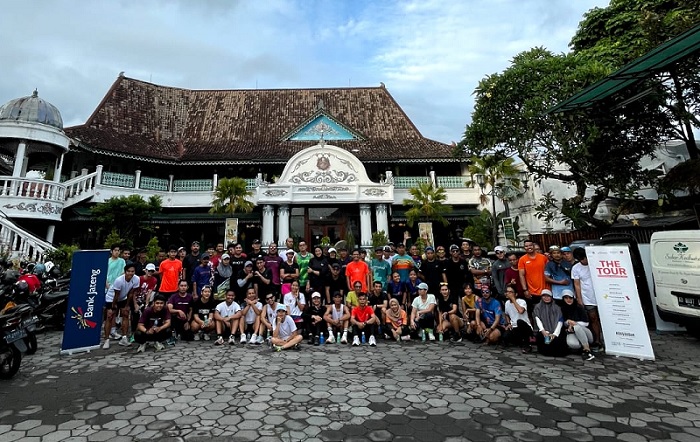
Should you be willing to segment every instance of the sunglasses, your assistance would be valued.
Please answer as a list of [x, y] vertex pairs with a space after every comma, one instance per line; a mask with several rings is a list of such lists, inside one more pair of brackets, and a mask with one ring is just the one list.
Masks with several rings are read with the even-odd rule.
[[266, 297], [266, 299], [267, 301], [274, 300], [274, 297], [270, 296], [268, 297]]
[[448, 286], [448, 283], [444, 282], [440, 282], [439, 285], [442, 286]]

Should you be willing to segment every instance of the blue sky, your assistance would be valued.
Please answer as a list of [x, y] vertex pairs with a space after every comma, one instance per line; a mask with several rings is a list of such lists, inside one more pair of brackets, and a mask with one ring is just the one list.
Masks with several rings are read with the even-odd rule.
[[4, 3], [0, 21], [2, 77], [0, 84], [0, 103], [31, 93], [37, 87], [40, 96], [59, 107], [66, 126], [84, 123], [122, 70], [127, 76], [163, 85], [195, 89], [282, 88], [376, 86], [382, 81], [424, 136], [446, 143], [459, 141], [472, 112], [474, 87], [486, 75], [503, 70], [516, 53], [540, 45], [556, 52], [564, 52], [584, 12], [596, 6], [605, 8], [609, 0], [345, 0], [223, 0], [139, 1], [25, 0]]

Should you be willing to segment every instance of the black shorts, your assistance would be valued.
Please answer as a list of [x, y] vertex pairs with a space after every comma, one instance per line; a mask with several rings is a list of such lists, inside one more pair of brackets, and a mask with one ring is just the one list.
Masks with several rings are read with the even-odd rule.
[[126, 299], [121, 301], [117, 301], [116, 306], [115, 308], [113, 302], [106, 302], [105, 305], [105, 311], [110, 310], [114, 311], [119, 310], [120, 310], [126, 307], [127, 305], [128, 300]]

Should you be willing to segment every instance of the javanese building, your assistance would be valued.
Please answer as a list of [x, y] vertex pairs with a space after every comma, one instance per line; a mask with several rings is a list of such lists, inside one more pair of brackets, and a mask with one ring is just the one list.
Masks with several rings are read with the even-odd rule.
[[[406, 226], [404, 199], [410, 197], [409, 188], [426, 181], [445, 188], [453, 208], [450, 227], [434, 226], [436, 240], [448, 241], [459, 235], [479, 203], [479, 188], [466, 187], [466, 163], [454, 155], [453, 146], [425, 138], [384, 86], [359, 88], [236, 90], [192, 90], [156, 85], [120, 75], [84, 124], [64, 129], [58, 109], [35, 95], [13, 100], [0, 107], [0, 154], [5, 167], [0, 204], [5, 217], [0, 217], [2, 243], [27, 255], [48, 248], [53, 244], [77, 241], [83, 247], [99, 247], [91, 222], [90, 206], [116, 196], [137, 194], [145, 198], [156, 195], [162, 199], [163, 213], [150, 220], [162, 244], [187, 244], [195, 239], [205, 242], [223, 241], [226, 218], [238, 218], [239, 239], [246, 244], [259, 237], [264, 245], [293, 236], [314, 243], [327, 236], [332, 242], [352, 236], [358, 246], [370, 247], [372, 232], [384, 230], [393, 241], [401, 240], [405, 231], [418, 232]], [[229, 215], [208, 214], [219, 178], [239, 177], [246, 179], [256, 207], [252, 213]], [[145, 244], [144, 238], [137, 238], [136, 244]]]

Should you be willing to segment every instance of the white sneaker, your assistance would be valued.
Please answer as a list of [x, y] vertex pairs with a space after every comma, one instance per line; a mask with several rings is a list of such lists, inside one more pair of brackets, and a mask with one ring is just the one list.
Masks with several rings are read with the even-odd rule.
[[247, 341], [246, 335], [244, 334], [242, 334], [240, 340], [240, 344], [245, 344]]
[[428, 332], [428, 337], [429, 341], [435, 341], [436, 338], [435, 337], [433, 333], [432, 332]]
[[142, 344], [140, 344], [137, 350], [137, 353], [141, 353], [145, 352], [146, 347], [146, 343]]
[[376, 346], [376, 340], [374, 335], [371, 335], [369, 338], [369, 346]]
[[341, 339], [341, 343], [343, 344], [347, 344], [348, 343], [347, 336], [347, 332], [343, 332]]
[[331, 329], [329, 329], [328, 332], [328, 337], [326, 341], [328, 343], [335, 343], [335, 338], [333, 333]]
[[360, 346], [360, 341], [359, 336], [355, 335], [353, 339], [352, 346]]
[[219, 336], [217, 340], [215, 341], [215, 345], [222, 345], [224, 344], [224, 340], [222, 336]]
[[211, 335], [210, 337], [209, 333], [204, 332], [202, 337], [203, 337], [204, 342], [205, 341], [209, 341], [211, 339]]
[[199, 333], [195, 333], [193, 339], [195, 341], [200, 341], [201, 337], [200, 336], [201, 332], [197, 332]]
[[162, 351], [165, 347], [161, 342], [157, 342], [154, 344], [155, 350], [156, 351]]
[[118, 344], [121, 346], [130, 346], [130, 343], [128, 337], [124, 335], [124, 336], [121, 337]]
[[256, 344], [258, 339], [257, 334], [253, 334], [248, 342], [250, 344]]
[[234, 345], [235, 343], [235, 337], [234, 335], [230, 335], [228, 342], [230, 345]]
[[110, 339], [118, 340], [122, 338], [122, 336], [119, 332], [115, 331], [112, 331], [110, 334]]
[[256, 344], [260, 345], [264, 343], [264, 338], [260, 335], [257, 336]]
[[109, 349], [110, 347], [110, 340], [108, 339], [106, 339], [102, 347], [104, 349]]

